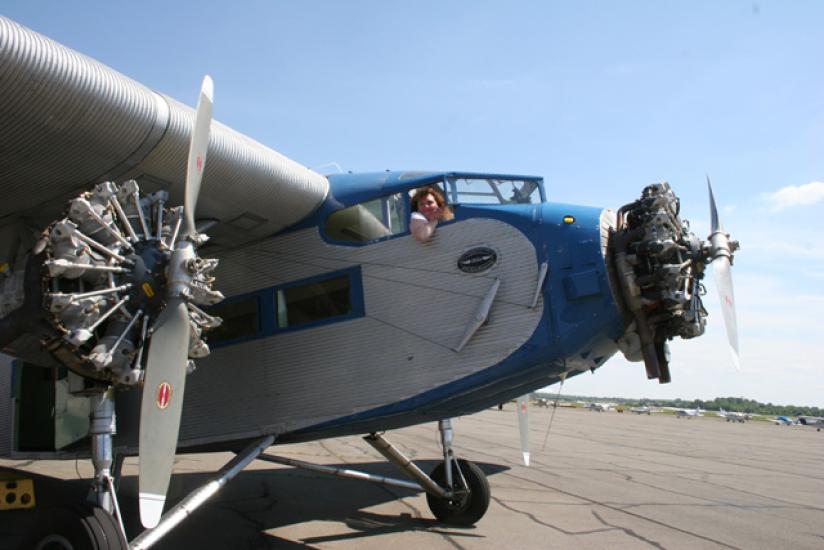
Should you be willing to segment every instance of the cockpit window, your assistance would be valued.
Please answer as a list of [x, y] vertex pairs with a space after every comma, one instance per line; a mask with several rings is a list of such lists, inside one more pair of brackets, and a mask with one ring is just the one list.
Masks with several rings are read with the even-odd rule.
[[407, 217], [405, 203], [402, 192], [361, 203], [338, 211], [332, 214], [326, 219], [324, 230], [329, 239], [338, 241], [353, 242], [366, 242], [379, 239], [407, 231]]
[[541, 202], [540, 183], [536, 180], [490, 178], [475, 177], [449, 177], [447, 181], [447, 198], [450, 203], [475, 204], [535, 204]]

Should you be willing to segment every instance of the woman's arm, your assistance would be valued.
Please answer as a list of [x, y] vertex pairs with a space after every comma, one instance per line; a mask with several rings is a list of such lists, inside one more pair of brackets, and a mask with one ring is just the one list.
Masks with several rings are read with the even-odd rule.
[[434, 235], [435, 229], [438, 223], [438, 220], [429, 221], [421, 214], [417, 212], [414, 212], [411, 217], [410, 224], [410, 231], [413, 237], [420, 242], [426, 242]]

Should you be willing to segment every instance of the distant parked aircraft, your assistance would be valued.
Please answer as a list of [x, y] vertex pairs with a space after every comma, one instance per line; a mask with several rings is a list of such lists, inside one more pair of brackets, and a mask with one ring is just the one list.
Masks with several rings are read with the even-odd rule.
[[798, 422], [803, 425], [816, 427], [817, 431], [821, 431], [822, 428], [824, 428], [824, 418], [820, 417], [806, 416], [798, 416]]
[[639, 407], [634, 407], [629, 410], [634, 413], [641, 415], [639, 414], [644, 414], [651, 415], [652, 409], [648, 406], [641, 406]]
[[729, 411], [725, 411], [722, 407], [716, 414], [721, 417], [725, 418], [727, 422], [738, 422], [743, 423], [751, 419], [753, 415], [746, 413]]
[[695, 409], [674, 409], [675, 411], [676, 418], [686, 417], [687, 418], [698, 417], [703, 416], [703, 411], [699, 408]]

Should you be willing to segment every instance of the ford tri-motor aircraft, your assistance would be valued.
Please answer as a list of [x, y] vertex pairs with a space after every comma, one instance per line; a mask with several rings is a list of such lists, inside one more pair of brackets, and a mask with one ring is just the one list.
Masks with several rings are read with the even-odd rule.
[[[615, 353], [645, 364], [647, 378], [670, 382], [668, 339], [701, 336], [705, 327], [702, 280], [709, 262], [714, 264], [730, 345], [737, 363], [737, 342], [730, 265], [737, 246], [721, 228], [711, 190], [712, 234], [703, 242], [679, 216], [679, 201], [667, 183], [650, 185], [618, 211], [547, 202], [543, 179], [535, 176], [414, 171], [321, 175], [211, 119], [212, 82], [206, 77], [196, 110], [149, 89], [103, 65], [0, 16], [0, 349], [15, 360], [0, 372], [0, 455], [13, 458], [91, 458], [95, 472], [87, 505], [52, 513], [31, 536], [32, 548], [46, 541], [58, 548], [149, 548], [253, 459], [324, 469], [263, 452], [274, 444], [360, 434], [413, 481], [358, 474], [360, 478], [425, 491], [433, 514], [442, 521], [468, 525], [481, 519], [490, 501], [489, 484], [478, 466], [453, 456], [451, 417], [473, 413], [603, 365]], [[228, 450], [237, 455], [212, 481], [163, 513], [175, 453]], [[383, 437], [383, 431], [438, 420], [444, 459], [430, 474], [422, 471]], [[439, 187], [455, 217], [439, 225], [432, 240], [421, 243], [409, 234], [410, 192], [425, 185]], [[144, 532], [127, 543], [114, 484], [124, 456], [139, 455], [139, 503]]]

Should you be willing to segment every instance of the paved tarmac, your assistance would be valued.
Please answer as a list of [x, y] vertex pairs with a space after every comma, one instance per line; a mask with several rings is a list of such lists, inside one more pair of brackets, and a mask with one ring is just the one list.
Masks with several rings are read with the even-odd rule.
[[[719, 418], [678, 419], [668, 415], [640, 415], [558, 408], [545, 450], [541, 446], [552, 409], [531, 408], [532, 465], [528, 468], [521, 463], [514, 403], [501, 411], [491, 410], [454, 420], [456, 455], [475, 461], [488, 475], [493, 498], [486, 516], [473, 528], [456, 528], [434, 521], [424, 494], [256, 461], [154, 549], [201, 548], [261, 549], [302, 547], [329, 549], [484, 549], [488, 548], [665, 549], [824, 549], [824, 433], [809, 428], [776, 426], [764, 422], [728, 423]], [[269, 452], [308, 461], [402, 477], [360, 438], [349, 438], [271, 448]], [[85, 493], [92, 470], [85, 461], [31, 463], [5, 460], [0, 465], [47, 476], [36, 478], [39, 508]], [[386, 437], [428, 472], [441, 454], [436, 426], [429, 424], [388, 433]], [[230, 454], [179, 455], [176, 464], [171, 499], [179, 499], [229, 460]], [[33, 516], [30, 512], [0, 511], [0, 548], [13, 548]], [[121, 497], [130, 537], [139, 533], [134, 499], [137, 467], [131, 459], [125, 465]]]

